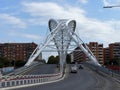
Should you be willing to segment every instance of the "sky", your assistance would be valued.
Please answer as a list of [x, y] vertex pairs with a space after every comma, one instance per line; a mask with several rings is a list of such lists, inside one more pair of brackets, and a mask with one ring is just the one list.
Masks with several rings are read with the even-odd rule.
[[86, 43], [90, 42], [94, 42], [103, 43], [106, 48], [109, 43], [120, 42], [120, 7], [112, 8], [103, 8], [103, 6], [112, 5], [120, 5], [120, 0], [0, 0], [0, 43], [17, 42], [34, 42], [38, 44], [42, 42], [45, 38], [49, 31], [48, 27], [48, 23], [49, 19], [53, 18], [54, 19], [72, 19], [76, 20], [77, 23], [76, 32], [79, 33], [80, 38]]

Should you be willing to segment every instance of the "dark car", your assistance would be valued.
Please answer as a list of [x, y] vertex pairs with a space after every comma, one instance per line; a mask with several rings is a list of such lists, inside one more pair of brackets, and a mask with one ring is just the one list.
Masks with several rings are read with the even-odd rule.
[[83, 69], [83, 66], [81, 65], [80, 64], [79, 69]]

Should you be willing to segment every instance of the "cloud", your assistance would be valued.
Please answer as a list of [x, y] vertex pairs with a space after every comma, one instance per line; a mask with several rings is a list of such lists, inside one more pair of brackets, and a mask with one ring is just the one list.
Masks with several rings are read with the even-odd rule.
[[88, 0], [78, 0], [78, 2], [84, 4], [88, 3]]
[[14, 36], [26, 38], [31, 39], [40, 40], [43, 39], [39, 36], [33, 34], [29, 34], [16, 32], [10, 32], [9, 34], [10, 36]]
[[[114, 28], [116, 24], [117, 25], [120, 26], [120, 22], [116, 20], [110, 21], [103, 21], [93, 18], [88, 18], [86, 15], [87, 12], [82, 9], [77, 7], [73, 7], [68, 5], [64, 6], [62, 6], [56, 3], [48, 2], [25, 2], [21, 4], [25, 7], [24, 8], [25, 12], [29, 13], [32, 17], [36, 17], [43, 20], [47, 22], [50, 18], [61, 19], [61, 18], [74, 19], [77, 21], [77, 32], [81, 33], [80, 34], [80, 38], [81, 36], [84, 40], [89, 41], [87, 40], [92, 41], [96, 41], [94, 40], [106, 43], [111, 42], [119, 41], [120, 37], [119, 38], [120, 32], [120, 27], [117, 28], [117, 30]], [[104, 4], [105, 2], [107, 0], [104, 0]]]
[[11, 15], [7, 14], [0, 14], [0, 19], [2, 22], [2, 24], [8, 24], [13, 25], [13, 27], [26, 28], [26, 23], [21, 20], [21, 19]]
[[113, 5], [120, 5], [120, 0], [103, 0], [103, 4], [106, 6]]
[[[43, 3], [45, 2], [41, 3], [35, 2], [28, 3], [24, 2], [23, 5], [26, 11], [27, 12], [31, 14], [31, 16], [46, 17], [47, 18], [51, 17], [56, 18], [62, 18], [68, 16], [68, 18], [75, 17], [76, 12], [79, 13], [84, 13], [84, 10], [76, 8], [70, 7], [72, 6], [63, 7], [58, 5], [58, 4], [50, 2], [47, 2]], [[74, 9], [71, 9], [72, 8]]]
[[103, 0], [103, 4], [106, 6], [109, 6], [110, 4], [107, 0]]
[[[85, 38], [86, 41], [88, 39], [90, 41], [96, 41], [101, 42], [107, 44], [113, 42], [119, 42], [120, 36], [119, 37], [120, 33], [120, 27], [116, 27], [115, 29], [115, 26], [120, 26], [120, 21], [107, 21], [103, 22], [98, 20], [90, 19], [86, 19], [88, 20], [83, 22], [85, 23], [80, 24], [77, 28], [77, 29], [79, 32], [81, 36], [81, 37]], [[80, 21], [79, 23], [81, 23]]]
[[36, 35], [30, 34], [22, 34], [22, 36], [27, 38], [39, 40], [41, 39], [41, 37]]

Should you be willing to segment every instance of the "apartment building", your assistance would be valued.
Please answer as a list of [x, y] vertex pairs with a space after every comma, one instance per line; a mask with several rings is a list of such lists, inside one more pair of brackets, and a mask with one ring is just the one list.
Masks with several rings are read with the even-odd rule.
[[90, 49], [95, 56], [99, 63], [103, 65], [104, 63], [104, 50], [103, 52], [104, 48], [103, 50], [103, 44], [99, 44], [98, 42], [90, 42], [88, 45]]
[[0, 46], [0, 57], [3, 56], [3, 47], [1, 43]]
[[0, 44], [0, 55], [6, 57], [10, 60], [15, 60], [18, 61], [16, 60], [21, 60], [25, 61], [28, 60], [29, 57], [37, 46], [37, 44], [36, 44], [32, 42], [33, 43], [6, 43]]
[[109, 51], [109, 47], [105, 48], [104, 49], [104, 62], [108, 63], [110, 59]]
[[73, 60], [71, 61], [77, 61], [78, 63], [84, 61], [86, 59], [85, 56], [85, 55], [79, 47], [75, 48], [76, 49], [72, 52], [73, 54]]
[[110, 59], [116, 58], [120, 58], [120, 42], [115, 42], [117, 43], [113, 43], [109, 44], [109, 54], [110, 58], [109, 56]]
[[[104, 56], [103, 53], [104, 55], [103, 51], [104, 49], [103, 48], [103, 44], [98, 44], [98, 42], [89, 42], [91, 43], [87, 44], [89, 48], [95, 56], [99, 63], [103, 65], [104, 63]], [[73, 50], [74, 61], [78, 61], [79, 62], [89, 60], [89, 59], [82, 51], [82, 49], [81, 51], [77, 51], [78, 50], [80, 50], [80, 48], [76, 47], [78, 48], [75, 49], [76, 51], [74, 51]]]

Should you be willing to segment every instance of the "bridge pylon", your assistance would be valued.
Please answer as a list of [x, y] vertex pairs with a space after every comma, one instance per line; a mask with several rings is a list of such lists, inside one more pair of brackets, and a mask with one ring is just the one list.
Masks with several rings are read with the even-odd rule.
[[[49, 27], [51, 33], [55, 28], [56, 29], [57, 29], [58, 32], [56, 34], [53, 39], [57, 49], [60, 59], [60, 63], [61, 71], [63, 71], [63, 68], [66, 63], [66, 59], [67, 51], [69, 47], [70, 43], [72, 39], [72, 34], [75, 32], [76, 24], [75, 20], [70, 20], [64, 19], [56, 20], [52, 19], [50, 20], [49, 21]], [[50, 34], [54, 35], [54, 33], [52, 33]]]
[[49, 28], [50, 30], [50, 34], [48, 34], [43, 44], [42, 45], [38, 45], [38, 47], [37, 47], [29, 58], [27, 64], [26, 62], [25, 66], [29, 66], [38, 56], [48, 45], [51, 41], [54, 41], [54, 45], [56, 46], [57, 51], [60, 58], [60, 67], [62, 73], [64, 66], [66, 63], [66, 56], [71, 42], [75, 43], [76, 45], [76, 47], [80, 47], [80, 48], [86, 55], [91, 61], [93, 63], [100, 66], [100, 65], [97, 60], [95, 56], [93, 54], [88, 47], [80, 38], [75, 32], [76, 26], [76, 22], [75, 20], [61, 19], [56, 20], [52, 19], [50, 19], [48, 23]]

